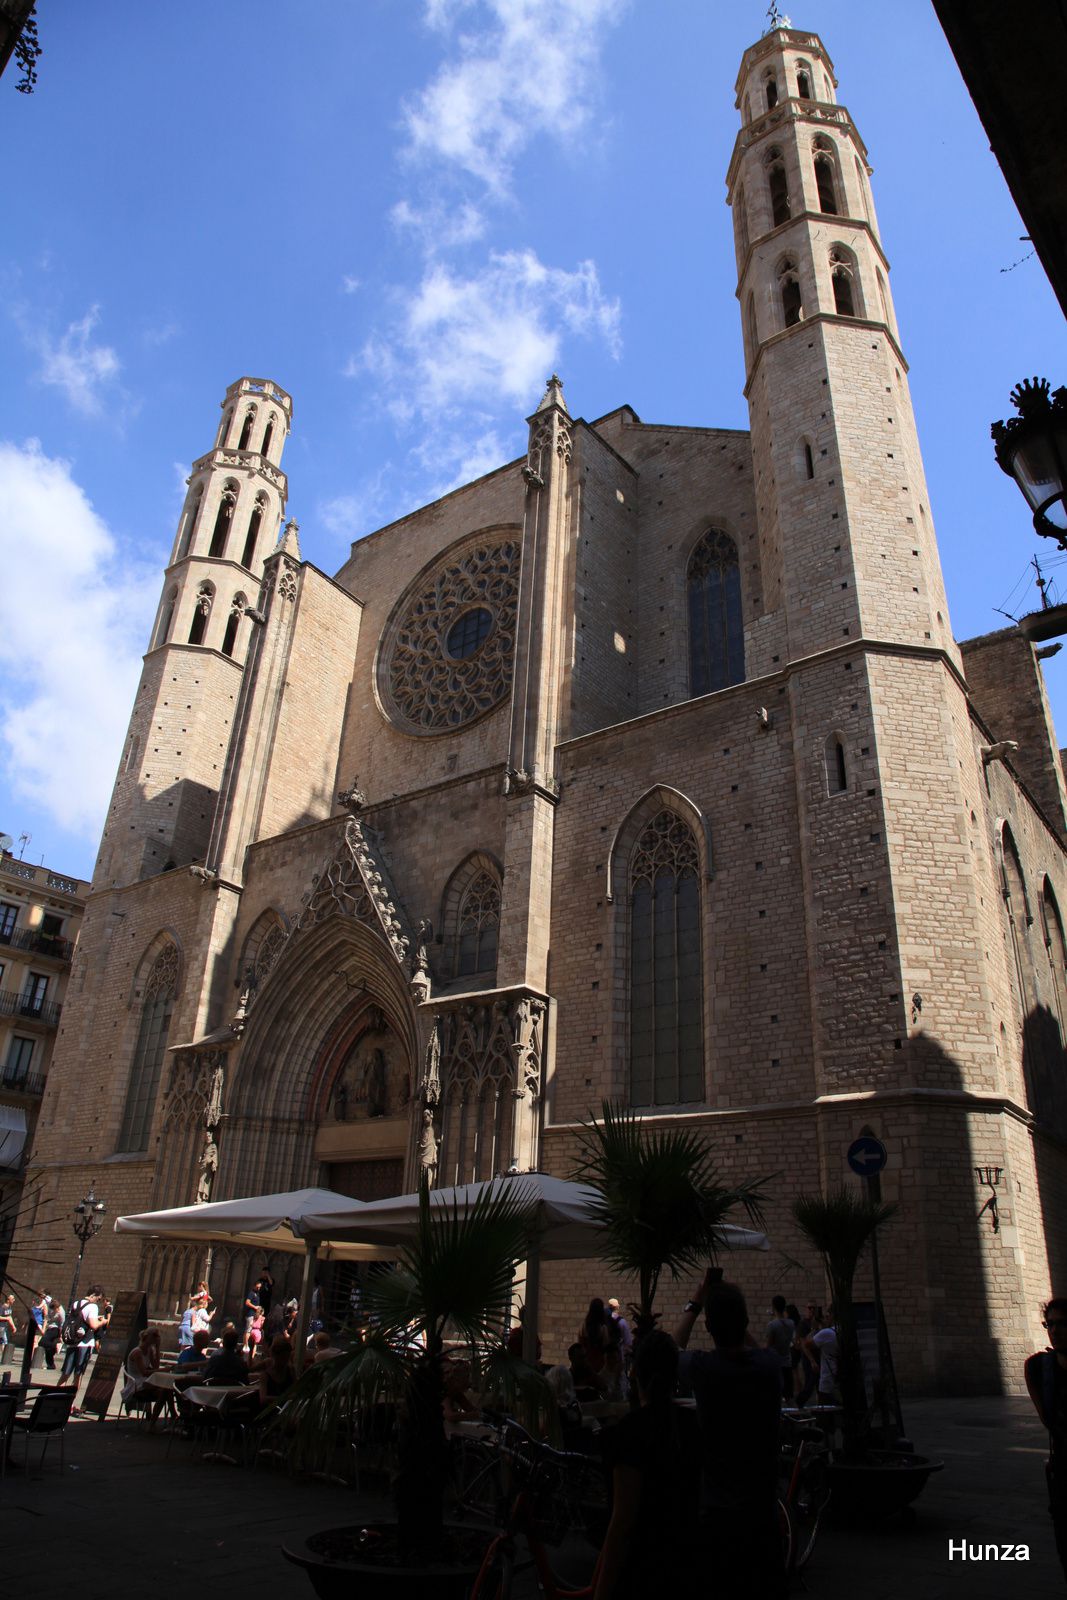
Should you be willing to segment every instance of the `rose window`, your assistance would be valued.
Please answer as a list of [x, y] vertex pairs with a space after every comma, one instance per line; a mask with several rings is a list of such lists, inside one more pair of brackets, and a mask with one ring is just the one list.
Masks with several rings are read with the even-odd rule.
[[471, 544], [419, 577], [403, 597], [387, 626], [379, 651], [377, 678], [380, 697], [390, 718], [409, 731], [427, 733], [447, 732], [471, 722], [495, 708], [506, 696], [511, 685], [521, 544], [517, 537]]

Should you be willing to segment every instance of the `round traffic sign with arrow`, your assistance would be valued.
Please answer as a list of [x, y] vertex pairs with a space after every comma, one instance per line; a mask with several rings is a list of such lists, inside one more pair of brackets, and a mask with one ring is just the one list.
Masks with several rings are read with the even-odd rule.
[[887, 1151], [881, 1141], [871, 1135], [863, 1135], [852, 1142], [847, 1151], [847, 1162], [852, 1171], [862, 1177], [871, 1177], [882, 1171], [887, 1161]]

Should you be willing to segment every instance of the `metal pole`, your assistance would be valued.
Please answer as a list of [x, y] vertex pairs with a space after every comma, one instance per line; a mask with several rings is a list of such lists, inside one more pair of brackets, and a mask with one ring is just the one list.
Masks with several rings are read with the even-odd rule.
[[310, 1318], [311, 1302], [313, 1292], [318, 1251], [318, 1241], [308, 1239], [306, 1245], [294, 1348], [294, 1369], [298, 1376], [303, 1369]]
[[[890, 1421], [886, 1374], [888, 1365], [884, 1345], [884, 1319], [881, 1294], [877, 1236], [876, 1232], [871, 1235], [871, 1249], [873, 1292], [875, 1307], [879, 1408], [882, 1426], [883, 1448], [890, 1449]], [[872, 1204], [876, 1201], [875, 1185], [876, 1177], [872, 1175], [867, 1178], [868, 1194]]]

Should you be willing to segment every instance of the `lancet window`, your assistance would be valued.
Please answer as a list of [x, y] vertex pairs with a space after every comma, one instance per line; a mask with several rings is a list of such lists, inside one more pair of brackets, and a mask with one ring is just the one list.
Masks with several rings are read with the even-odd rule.
[[833, 290], [835, 311], [838, 315], [852, 317], [857, 316], [856, 291], [853, 261], [850, 254], [841, 247], [835, 247], [830, 253], [831, 282]]
[[266, 496], [261, 492], [256, 497], [251, 514], [243, 552], [240, 565], [250, 569], [253, 562], [258, 538], [266, 505]]
[[247, 598], [243, 593], [239, 593], [234, 596], [227, 621], [222, 644], [222, 653], [228, 656], [232, 656], [241, 619], [247, 606]]
[[238, 485], [231, 481], [227, 481], [223, 488], [209, 549], [209, 557], [222, 558], [225, 553], [237, 501]]
[[739, 562], [736, 545], [729, 535], [717, 528], [708, 528], [690, 556], [687, 572], [689, 639], [690, 693], [694, 696], [714, 692], [744, 679], [744, 639]]
[[246, 411], [238, 446], [238, 450], [248, 450], [252, 431], [256, 417], [256, 410], [255, 406], [250, 406]]
[[699, 853], [693, 832], [678, 814], [665, 808], [650, 821], [637, 840], [629, 864], [629, 970], [630, 1098], [633, 1105], [683, 1104], [703, 1099], [704, 1087]]
[[214, 599], [214, 587], [209, 581], [200, 585], [197, 596], [188, 642], [192, 645], [199, 645], [203, 642]]
[[117, 1147], [119, 1153], [146, 1150], [179, 974], [178, 950], [172, 942], [167, 941], [154, 960], [144, 987], [141, 1013]]
[[456, 974], [462, 976], [495, 971], [497, 959], [500, 913], [500, 886], [495, 876], [483, 869], [472, 878], [461, 899], [458, 918]]
[[820, 136], [815, 139], [813, 146], [813, 159], [819, 209], [821, 213], [836, 215], [839, 211], [837, 190], [836, 161], [832, 143], [826, 137]]
[[803, 316], [802, 298], [796, 260], [790, 256], [785, 256], [780, 263], [777, 275], [782, 308], [784, 326], [789, 327], [799, 323]]
[[791, 205], [784, 161], [779, 147], [771, 147], [766, 160], [766, 168], [772, 216], [772, 225], [776, 226], [789, 220], [791, 213]]

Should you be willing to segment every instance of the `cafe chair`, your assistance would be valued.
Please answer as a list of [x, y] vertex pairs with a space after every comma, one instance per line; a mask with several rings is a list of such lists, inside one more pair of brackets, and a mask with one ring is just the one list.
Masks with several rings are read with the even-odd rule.
[[15, 1387], [9, 1391], [0, 1387], [0, 1480], [5, 1476], [15, 1418], [22, 1392]]
[[65, 1449], [64, 1442], [65, 1430], [75, 1399], [75, 1390], [71, 1388], [50, 1388], [38, 1394], [28, 1415], [14, 1417], [14, 1431], [26, 1435], [26, 1450], [24, 1465], [28, 1470], [30, 1450], [30, 1435], [41, 1435], [43, 1440], [39, 1465], [43, 1466], [46, 1451], [53, 1436], [59, 1435], [61, 1468], [65, 1467]]

